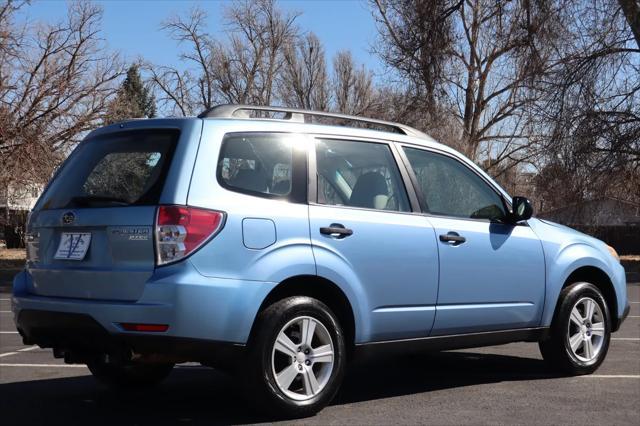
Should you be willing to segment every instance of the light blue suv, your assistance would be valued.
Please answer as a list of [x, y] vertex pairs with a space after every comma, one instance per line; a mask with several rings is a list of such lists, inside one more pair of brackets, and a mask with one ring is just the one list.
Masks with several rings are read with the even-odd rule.
[[270, 107], [223, 105], [194, 118], [127, 121], [95, 130], [77, 147], [56, 174], [32, 211], [28, 225], [28, 259], [26, 269], [14, 278], [13, 303], [16, 325], [25, 343], [53, 348], [54, 355], [70, 363], [85, 363], [99, 380], [118, 387], [156, 384], [168, 374], [175, 363], [193, 361], [238, 372], [248, 383], [255, 401], [267, 408], [291, 416], [310, 415], [332, 401], [350, 360], [389, 351], [440, 350], [527, 341], [538, 342], [544, 358], [554, 367], [573, 374], [592, 373], [606, 357], [611, 333], [617, 330], [628, 312], [624, 271], [614, 250], [598, 240], [562, 226], [534, 218], [527, 198], [512, 198], [470, 160], [416, 130], [399, 124], [319, 112]]

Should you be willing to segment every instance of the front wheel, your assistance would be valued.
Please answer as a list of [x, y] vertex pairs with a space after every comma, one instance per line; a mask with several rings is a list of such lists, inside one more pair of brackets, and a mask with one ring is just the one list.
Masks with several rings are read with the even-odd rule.
[[609, 347], [611, 328], [611, 322], [608, 307], [602, 294], [598, 288], [589, 283], [583, 282], [570, 285], [561, 292], [559, 305], [552, 324], [549, 338], [540, 342], [540, 349], [544, 359], [555, 369], [574, 375], [587, 374], [594, 372], [604, 360]]
[[314, 414], [328, 404], [336, 394], [343, 378], [345, 367], [345, 345], [343, 332], [336, 317], [326, 305], [319, 301], [310, 297], [298, 296], [281, 300], [266, 308], [258, 317], [255, 332], [249, 350], [249, 357], [245, 373], [250, 387], [261, 409], [289, 417], [300, 417]]

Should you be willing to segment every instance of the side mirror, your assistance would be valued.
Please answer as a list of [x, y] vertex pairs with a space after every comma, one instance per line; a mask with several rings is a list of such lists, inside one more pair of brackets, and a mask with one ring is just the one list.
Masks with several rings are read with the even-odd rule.
[[530, 201], [525, 197], [515, 196], [512, 200], [512, 206], [513, 212], [511, 216], [514, 223], [515, 222], [526, 220], [532, 217], [533, 212], [533, 208]]

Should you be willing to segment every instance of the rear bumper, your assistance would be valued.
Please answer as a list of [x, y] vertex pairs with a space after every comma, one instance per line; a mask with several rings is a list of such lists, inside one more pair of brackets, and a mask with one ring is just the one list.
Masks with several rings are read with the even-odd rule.
[[[62, 298], [36, 295], [28, 292], [31, 277], [27, 271], [20, 273], [14, 280], [12, 304], [16, 325], [27, 341], [47, 347], [71, 339], [74, 334], [87, 335], [86, 339], [109, 345], [114, 341], [135, 341], [137, 346], [158, 341], [160, 350], [174, 349], [175, 342], [181, 342], [181, 346], [201, 346], [225, 344], [240, 346], [246, 344], [257, 312], [264, 298], [275, 287], [274, 283], [203, 277], [186, 261], [175, 265], [158, 269], [147, 283], [142, 298], [133, 302]], [[149, 333], [124, 331], [121, 323], [148, 324], [168, 324], [168, 331]]]
[[25, 309], [18, 314], [16, 323], [25, 343], [54, 348], [59, 353], [69, 357], [68, 362], [83, 362], [93, 354], [101, 353], [130, 358], [134, 354], [138, 356], [158, 356], [175, 361], [196, 361], [213, 364], [230, 364], [241, 355], [246, 346], [232, 343], [159, 335], [141, 334], [111, 334], [89, 315], [83, 314], [33, 310]]

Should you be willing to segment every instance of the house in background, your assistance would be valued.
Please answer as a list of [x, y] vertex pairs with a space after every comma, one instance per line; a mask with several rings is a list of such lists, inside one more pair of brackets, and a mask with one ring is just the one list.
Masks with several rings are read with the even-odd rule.
[[43, 188], [41, 185], [32, 184], [30, 185], [11, 185], [3, 191], [0, 191], [0, 211], [4, 214], [7, 208], [11, 211], [16, 211], [31, 210], [35, 204]]
[[538, 214], [537, 217], [566, 225], [601, 239], [613, 247], [621, 254], [640, 254], [640, 204], [611, 197], [601, 197], [573, 204], [546, 212]]
[[6, 246], [10, 248], [23, 246], [24, 223], [29, 212], [34, 206], [43, 189], [43, 185], [31, 184], [15, 184], [4, 188], [4, 190], [0, 190], [0, 240], [4, 240]]

